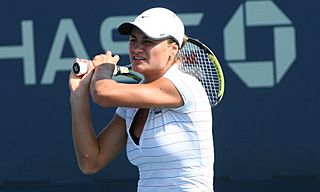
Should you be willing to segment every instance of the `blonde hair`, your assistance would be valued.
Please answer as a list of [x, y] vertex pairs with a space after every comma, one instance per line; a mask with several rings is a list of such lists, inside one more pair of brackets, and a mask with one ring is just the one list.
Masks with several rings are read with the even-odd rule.
[[[180, 55], [180, 51], [179, 51], [178, 51], [174, 59], [174, 63], [178, 63], [182, 62], [182, 58], [183, 60], [181, 53]], [[183, 40], [181, 47], [181, 48], [179, 47], [179, 50], [182, 49], [186, 44], [188, 39], [187, 35], [184, 35]], [[169, 39], [169, 43], [175, 43], [179, 46], [179, 43], [178, 45], [177, 41], [171, 38]]]
[[187, 35], [184, 35], [182, 44], [180, 49], [182, 49], [185, 45], [186, 44], [188, 39]]

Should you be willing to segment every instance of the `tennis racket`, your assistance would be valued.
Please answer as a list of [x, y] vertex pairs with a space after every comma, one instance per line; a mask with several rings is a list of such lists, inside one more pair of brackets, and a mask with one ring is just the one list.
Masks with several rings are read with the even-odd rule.
[[[179, 51], [178, 55], [181, 61], [179, 65], [180, 70], [193, 76], [199, 80], [205, 89], [209, 99], [211, 106], [215, 106], [221, 101], [224, 94], [224, 77], [222, 69], [218, 60], [212, 51], [204, 44], [198, 40], [193, 38], [189, 37], [184, 47]], [[142, 81], [142, 75], [133, 71], [130, 65], [125, 66], [121, 66], [117, 65], [114, 71], [114, 76], [118, 76], [120, 75], [128, 77], [137, 81]], [[82, 64], [76, 60], [73, 65], [73, 70], [74, 74], [79, 75], [86, 73], [87, 68], [87, 64]]]
[[225, 83], [223, 71], [219, 62], [219, 61], [215, 55], [205, 44], [194, 38], [188, 37], [187, 43], [179, 52], [182, 61], [179, 66], [180, 70], [189, 74], [197, 78], [205, 89], [207, 93], [211, 106], [215, 106], [221, 101], [224, 94]]

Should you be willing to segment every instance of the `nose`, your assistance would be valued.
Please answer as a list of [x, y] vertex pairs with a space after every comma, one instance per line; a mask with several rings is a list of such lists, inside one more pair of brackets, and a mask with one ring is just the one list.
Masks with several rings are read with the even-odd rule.
[[142, 43], [138, 41], [136, 41], [133, 45], [132, 47], [134, 51], [139, 52], [141, 52], [143, 48]]
[[[142, 55], [143, 53], [143, 45], [137, 41], [137, 42], [130, 43], [129, 52], [131, 60], [132, 59], [131, 57], [139, 55]], [[133, 62], [132, 60], [131, 62]]]

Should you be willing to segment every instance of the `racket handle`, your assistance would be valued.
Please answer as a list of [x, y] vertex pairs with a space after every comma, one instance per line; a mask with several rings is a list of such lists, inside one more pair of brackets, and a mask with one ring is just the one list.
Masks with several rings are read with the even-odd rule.
[[[72, 69], [73, 73], [77, 76], [80, 76], [86, 74], [88, 70], [88, 64], [85, 62], [79, 61], [81, 60], [76, 59], [73, 64]], [[129, 71], [128, 67], [122, 66], [116, 66], [113, 73], [114, 77], [116, 75], [124, 74], [125, 73], [129, 73]]]
[[77, 59], [76, 59], [73, 64], [72, 69], [73, 74], [77, 76], [80, 76], [86, 74], [88, 70], [88, 64], [84, 62], [80, 61]]

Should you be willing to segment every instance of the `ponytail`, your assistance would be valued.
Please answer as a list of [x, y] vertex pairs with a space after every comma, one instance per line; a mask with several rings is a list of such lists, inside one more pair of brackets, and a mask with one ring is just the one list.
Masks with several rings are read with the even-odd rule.
[[187, 35], [184, 35], [182, 44], [180, 49], [182, 49], [185, 45], [186, 44], [188, 39]]

